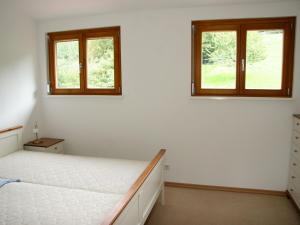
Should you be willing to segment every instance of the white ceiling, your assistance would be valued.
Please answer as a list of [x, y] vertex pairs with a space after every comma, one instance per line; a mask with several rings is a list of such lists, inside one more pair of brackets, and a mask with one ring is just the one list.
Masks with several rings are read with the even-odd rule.
[[13, 7], [18, 9], [32, 17], [36, 19], [42, 19], [58, 17], [64, 17], [76, 15], [103, 13], [148, 9], [168, 8], [187, 7], [199, 6], [203, 5], [212, 4], [241, 3], [264, 2], [283, 2], [288, 0], [0, 0], [0, 3], [8, 4]]

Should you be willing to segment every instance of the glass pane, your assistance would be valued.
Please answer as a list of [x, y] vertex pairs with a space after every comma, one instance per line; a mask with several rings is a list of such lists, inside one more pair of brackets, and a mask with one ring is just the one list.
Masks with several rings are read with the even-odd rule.
[[79, 89], [80, 87], [80, 75], [79, 52], [79, 41], [77, 40], [70, 40], [66, 41], [56, 42], [56, 88], [66, 88]]
[[237, 35], [236, 31], [216, 31], [212, 32], [202, 32], [202, 45], [201, 74], [201, 84], [202, 88], [209, 89], [236, 89], [236, 68], [237, 46]]
[[87, 70], [88, 84], [88, 88], [96, 88], [100, 89], [102, 88], [107, 89], [114, 88], [114, 43], [112, 37], [108, 37], [104, 38], [88, 39], [87, 42]]
[[282, 77], [283, 56], [284, 32], [283, 30], [257, 30], [255, 31], [247, 31], [246, 63], [246, 89], [269, 89], [276, 90], [281, 89]]

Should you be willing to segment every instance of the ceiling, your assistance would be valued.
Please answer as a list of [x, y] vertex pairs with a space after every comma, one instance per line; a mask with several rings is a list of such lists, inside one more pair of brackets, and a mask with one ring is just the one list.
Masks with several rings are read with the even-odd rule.
[[65, 17], [69, 16], [90, 14], [103, 13], [119, 12], [123, 11], [140, 10], [147, 9], [170, 8], [189, 7], [213, 4], [240, 3], [265, 2], [283, 2], [288, 0], [0, 0], [0, 4], [4, 4], [4, 6], [8, 6], [13, 7], [23, 12], [36, 19], [42, 19], [58, 17]]

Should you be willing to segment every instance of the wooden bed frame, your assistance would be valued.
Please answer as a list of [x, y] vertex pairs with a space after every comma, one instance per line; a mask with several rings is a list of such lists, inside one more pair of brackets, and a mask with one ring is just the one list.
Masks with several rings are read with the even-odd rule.
[[[100, 225], [143, 225], [146, 221], [154, 205], [159, 197], [161, 204], [164, 204], [164, 163], [166, 150], [162, 148], [135, 182], [124, 196], [117, 204], [110, 213]], [[23, 149], [22, 140], [22, 126], [18, 126], [2, 130], [0, 130], [0, 157], [4, 156], [16, 151]]]

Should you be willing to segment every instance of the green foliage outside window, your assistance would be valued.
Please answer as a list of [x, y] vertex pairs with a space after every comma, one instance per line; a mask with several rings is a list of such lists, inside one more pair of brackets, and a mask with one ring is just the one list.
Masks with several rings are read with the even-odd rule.
[[[236, 63], [236, 32], [203, 32], [202, 52], [203, 56], [202, 55], [202, 60], [203, 64], [221, 63], [225, 65], [231, 65]], [[248, 52], [249, 56], [248, 61], [250, 63], [254, 63], [265, 59], [266, 55], [266, 49], [264, 44], [263, 46], [263, 39], [261, 35], [257, 33], [250, 33], [251, 37], [247, 43], [249, 46]]]
[[[100, 39], [91, 39], [87, 41], [87, 66], [88, 88], [114, 88], [114, 51], [113, 38], [102, 38]], [[56, 56], [57, 78], [57, 88], [80, 88], [80, 78], [79, 55], [79, 41], [64, 41], [56, 43]]]
[[79, 42], [77, 41], [67, 41], [63, 42], [58, 42], [56, 45], [56, 57], [57, 79], [57, 87], [60, 88], [80, 88], [80, 79], [79, 56]]
[[104, 38], [98, 39], [88, 40], [88, 47], [87, 51], [88, 63], [88, 86], [91, 88], [114, 88], [114, 53], [113, 38]]

